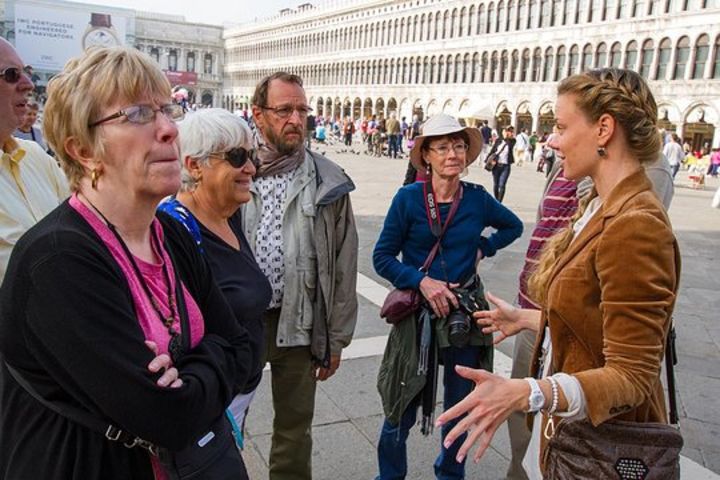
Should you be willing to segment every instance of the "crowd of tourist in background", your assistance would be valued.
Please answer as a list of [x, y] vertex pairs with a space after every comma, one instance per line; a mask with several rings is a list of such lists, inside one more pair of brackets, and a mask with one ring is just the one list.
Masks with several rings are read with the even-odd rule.
[[[271, 480], [312, 479], [312, 424], [317, 384], [335, 375], [357, 324], [358, 235], [350, 197], [354, 181], [318, 147], [332, 143], [349, 153], [357, 145], [372, 157], [408, 158], [408, 174], [391, 203], [373, 253], [373, 268], [399, 291], [414, 292], [413, 303], [394, 319], [377, 381], [385, 413], [377, 443], [378, 480], [404, 478], [407, 473], [407, 437], [421, 410], [424, 435], [441, 426], [441, 447], [433, 468], [437, 479], [464, 478], [464, 462], [473, 444], [479, 459], [499, 426], [508, 418], [513, 458], [507, 478], [542, 479], [547, 471], [548, 433], [561, 418], [597, 426], [616, 418], [638, 423], [668, 423], [660, 372], [680, 277], [679, 252], [666, 211], [673, 196], [673, 179], [683, 164], [693, 173], [716, 176], [720, 167], [720, 151], [689, 152], [678, 136], [657, 129], [657, 105], [645, 81], [633, 71], [605, 68], [569, 77], [558, 84], [557, 125], [553, 132], [532, 132], [509, 125], [494, 131], [486, 120], [468, 127], [451, 116], [334, 118], [313, 115], [300, 76], [278, 71], [257, 84], [251, 110], [234, 114], [220, 109], [193, 109], [172, 100], [170, 84], [149, 56], [132, 48], [93, 49], [70, 62], [48, 85], [41, 129], [36, 126], [40, 106], [27, 99], [34, 86], [13, 46], [0, 38], [0, 131], [2, 196], [0, 200], [0, 468], [0, 478], [87, 479], [248, 478], [242, 458], [244, 423], [266, 364], [270, 366], [274, 417], [269, 464]], [[518, 308], [488, 292], [493, 280], [477, 276], [478, 262], [497, 254], [521, 236], [524, 224], [503, 202], [513, 167], [525, 165], [546, 174], [546, 184], [519, 283]], [[512, 379], [493, 375], [493, 344], [516, 335]], [[473, 162], [484, 166], [492, 176], [493, 190], [461, 179]], [[443, 415], [433, 422], [439, 364], [443, 364]]]

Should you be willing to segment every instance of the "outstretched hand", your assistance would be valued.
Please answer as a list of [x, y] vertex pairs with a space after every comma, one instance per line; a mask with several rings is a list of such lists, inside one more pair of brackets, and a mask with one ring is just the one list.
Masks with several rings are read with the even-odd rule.
[[435, 423], [438, 427], [462, 415], [467, 414], [446, 436], [444, 443], [445, 448], [449, 448], [463, 433], [468, 432], [467, 438], [458, 451], [456, 461], [461, 463], [474, 443], [478, 446], [474, 456], [474, 462], [478, 461], [487, 449], [497, 429], [508, 417], [514, 411], [521, 411], [525, 408], [530, 389], [529, 385], [523, 380], [504, 378], [480, 369], [473, 369], [461, 366], [456, 366], [456, 371], [460, 376], [476, 382], [473, 391], [462, 400], [442, 414]]
[[526, 327], [523, 323], [523, 310], [516, 307], [487, 291], [486, 297], [489, 302], [493, 304], [496, 308], [491, 310], [479, 311], [474, 312], [473, 316], [476, 320], [478, 325], [482, 327], [482, 332], [486, 334], [497, 333], [494, 338], [494, 344], [498, 344], [508, 337], [512, 336], [518, 333]]

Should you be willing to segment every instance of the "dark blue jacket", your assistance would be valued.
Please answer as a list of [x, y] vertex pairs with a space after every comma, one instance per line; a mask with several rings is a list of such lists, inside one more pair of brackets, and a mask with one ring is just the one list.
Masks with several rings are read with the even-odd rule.
[[[441, 254], [436, 256], [429, 270], [429, 276], [435, 279], [461, 284], [475, 273], [478, 250], [486, 257], [491, 257], [500, 249], [510, 244], [522, 234], [523, 224], [513, 212], [498, 202], [480, 185], [463, 182], [464, 194], [455, 216], [442, 241], [442, 256], [446, 263], [447, 279], [441, 268]], [[419, 270], [436, 241], [429, 227], [423, 196], [423, 183], [414, 183], [401, 188], [394, 198], [385, 220], [384, 227], [376, 244], [373, 255], [374, 267], [378, 274], [389, 281], [397, 288], [417, 288], [424, 275]], [[440, 213], [443, 220], [447, 217], [451, 203], [440, 204]], [[496, 232], [483, 232], [487, 227], [493, 227]], [[397, 258], [400, 252], [401, 260]]]

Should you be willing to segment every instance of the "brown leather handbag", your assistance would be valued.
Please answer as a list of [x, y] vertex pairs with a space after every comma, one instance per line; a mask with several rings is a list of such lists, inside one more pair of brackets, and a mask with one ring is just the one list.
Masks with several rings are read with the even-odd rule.
[[[646, 423], [609, 420], [595, 427], [588, 420], [570, 421], [563, 420], [558, 425], [545, 451], [545, 480], [595, 479], [638, 480], [679, 480], [680, 476], [679, 462], [683, 439], [678, 427], [660, 423]], [[666, 366], [670, 404], [670, 424], [678, 424], [674, 382], [674, 371], [673, 366], [676, 361], [674, 343], [675, 333], [672, 327], [668, 335], [666, 353]]]

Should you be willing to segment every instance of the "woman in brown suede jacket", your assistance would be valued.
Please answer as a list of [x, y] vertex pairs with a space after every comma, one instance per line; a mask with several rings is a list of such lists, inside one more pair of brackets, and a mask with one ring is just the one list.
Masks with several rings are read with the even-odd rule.
[[541, 434], [556, 417], [587, 419], [596, 426], [612, 418], [640, 422], [668, 422], [660, 377], [665, 341], [676, 296], [680, 271], [680, 256], [668, 217], [641, 165], [656, 159], [662, 143], [657, 128], [657, 105], [645, 81], [631, 70], [603, 69], [572, 76], [559, 83], [556, 110], [558, 132], [551, 145], [564, 162], [565, 176], [570, 180], [590, 176], [596, 186], [579, 210], [570, 228], [558, 234], [548, 245], [530, 281], [531, 294], [544, 308], [540, 311], [518, 309], [489, 294], [497, 309], [474, 314], [486, 332], [497, 332], [496, 343], [526, 328], [538, 332], [531, 375], [528, 379], [506, 379], [481, 370], [458, 368], [458, 373], [477, 382], [474, 391], [459, 404], [437, 419], [440, 425], [465, 412], [469, 414], [445, 439], [451, 443], [464, 431], [471, 430], [457, 457], [464, 458], [472, 444], [477, 442], [476, 460], [483, 454], [499, 425], [514, 411], [536, 412], [532, 439], [524, 463], [529, 478], [542, 478], [539, 459], [546, 442]]

